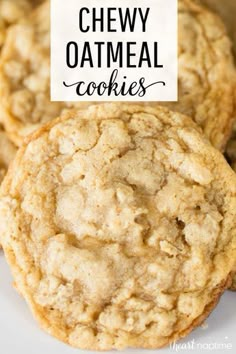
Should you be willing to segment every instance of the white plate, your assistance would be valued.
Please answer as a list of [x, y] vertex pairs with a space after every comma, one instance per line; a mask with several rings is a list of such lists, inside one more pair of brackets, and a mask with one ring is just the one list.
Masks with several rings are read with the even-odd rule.
[[[84, 351], [71, 348], [51, 337], [38, 328], [36, 323], [33, 319], [23, 299], [17, 293], [12, 286], [12, 278], [2, 252], [0, 258], [0, 277], [1, 281], [0, 300], [0, 354], [7, 354], [80, 354], [89, 353], [88, 351]], [[146, 353], [151, 354], [156, 353], [160, 354], [183, 353], [183, 352], [196, 354], [205, 352], [230, 353], [235, 352], [236, 346], [236, 293], [227, 291], [223, 296], [216, 309], [207, 320], [205, 328], [198, 328], [186, 339], [178, 343], [175, 347], [158, 350], [127, 350], [118, 352], [124, 354], [141, 354]], [[117, 353], [115, 351], [106, 353]]]

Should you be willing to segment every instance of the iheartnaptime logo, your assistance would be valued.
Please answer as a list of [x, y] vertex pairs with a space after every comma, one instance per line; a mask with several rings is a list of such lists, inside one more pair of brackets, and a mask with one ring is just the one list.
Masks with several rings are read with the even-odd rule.
[[177, 100], [177, 0], [121, 0], [118, 7], [116, 0], [100, 0], [96, 2], [89, 0], [51, 0], [51, 99], [57, 101], [173, 101]]
[[195, 341], [195, 339], [182, 343], [178, 343], [174, 342], [170, 345], [170, 349], [171, 349], [177, 353], [183, 351], [199, 350], [200, 351], [225, 351], [232, 350], [233, 348], [232, 342], [230, 342], [228, 337], [225, 337], [222, 341], [218, 341], [200, 342]]

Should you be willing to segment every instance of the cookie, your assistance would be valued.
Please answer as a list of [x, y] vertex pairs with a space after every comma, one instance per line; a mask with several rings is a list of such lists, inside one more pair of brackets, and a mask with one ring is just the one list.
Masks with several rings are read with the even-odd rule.
[[231, 49], [231, 44], [226, 32], [225, 27], [218, 16], [191, 0], [178, 0], [179, 11], [179, 99], [177, 103], [167, 103], [167, 106], [171, 109], [191, 116], [197, 124], [201, 126], [213, 145], [219, 149], [223, 149], [229, 137], [231, 130], [233, 117], [235, 116], [235, 99], [234, 95], [235, 79], [235, 71]]
[[122, 349], [128, 347], [159, 348], [186, 335], [203, 321], [216, 304], [230, 278], [236, 255], [236, 176], [223, 157], [203, 136], [199, 127], [189, 118], [161, 107], [151, 108], [129, 105], [105, 104], [91, 107], [82, 111], [71, 111], [65, 116], [49, 123], [27, 138], [20, 149], [1, 187], [0, 210], [0, 235], [5, 254], [12, 271], [16, 285], [43, 329], [52, 335], [75, 347], [94, 350]]
[[0, 0], [0, 50], [2, 46], [3, 45], [6, 38], [6, 33], [9, 26], [13, 24], [18, 22], [20, 20], [25, 16], [25, 14], [29, 13], [32, 9], [37, 3], [36, 1], [30, 0]]
[[[229, 0], [225, 0], [224, 2], [217, 0], [201, 0], [203, 4], [207, 5], [207, 6], [218, 13], [224, 21], [233, 44], [234, 51], [234, 55], [236, 55], [236, 26], [235, 22], [236, 6], [236, 2]], [[236, 171], [236, 125], [234, 124], [233, 132], [229, 142], [228, 142], [226, 150], [226, 156], [234, 171]], [[232, 290], [236, 290], [236, 275], [233, 279]]]
[[45, 1], [41, 6], [37, 7], [33, 13], [18, 24], [9, 29], [6, 41], [2, 51], [0, 66], [0, 118], [9, 136], [15, 144], [20, 145], [25, 135], [36, 129], [44, 123], [51, 120], [60, 114], [68, 106], [64, 103], [50, 101], [50, 1]]
[[219, 14], [223, 20], [227, 28], [229, 34], [233, 42], [234, 53], [236, 56], [236, 26], [235, 22], [236, 6], [236, 2], [231, 0], [224, 0], [223, 2], [220, 0], [201, 0], [202, 3], [207, 6], [212, 10]]

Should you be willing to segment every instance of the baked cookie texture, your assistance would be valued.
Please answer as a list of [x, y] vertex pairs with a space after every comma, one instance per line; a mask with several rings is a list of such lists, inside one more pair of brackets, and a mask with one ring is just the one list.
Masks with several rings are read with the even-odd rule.
[[18, 24], [10, 28], [7, 35], [6, 42], [3, 48], [0, 61], [0, 119], [13, 142], [18, 145], [20, 145], [24, 137], [44, 123], [51, 120], [59, 115], [66, 107], [66, 103], [52, 102], [50, 100], [50, 1], [44, 1], [42, 5], [37, 7], [33, 12]]
[[9, 166], [13, 159], [16, 153], [17, 149], [14, 145], [8, 138], [6, 134], [3, 129], [2, 130], [0, 126], [0, 183], [1, 183], [7, 171]]
[[178, 0], [179, 12], [179, 100], [175, 103], [167, 104], [169, 108], [183, 113], [190, 116], [201, 126], [213, 145], [219, 149], [223, 149], [230, 135], [233, 119], [235, 116], [235, 71], [230, 41], [223, 23], [219, 17], [194, 1], [190, 0]]
[[[2, 183], [3, 179], [5, 176], [10, 164], [15, 156], [17, 149], [14, 145], [8, 138], [6, 134], [2, 128], [0, 126], [0, 184]], [[1, 243], [0, 245], [0, 250], [1, 248]]]
[[[231, 131], [232, 121], [234, 114], [234, 98], [233, 91], [235, 80], [235, 69], [233, 63], [230, 43], [224, 25], [218, 17], [197, 4], [191, 0], [179, 0], [179, 102], [167, 104], [171, 109], [189, 115], [201, 126], [213, 145], [220, 149], [224, 147]], [[0, 62], [0, 118], [12, 140], [19, 146], [24, 136], [37, 128], [42, 124], [58, 116], [65, 107], [66, 104], [50, 102], [50, 48], [49, 3], [45, 2], [42, 6], [36, 9], [33, 14], [9, 31]]]
[[235, 20], [236, 6], [236, 2], [231, 0], [223, 0], [225, 1], [217, 0], [200, 0], [202, 4], [206, 5], [207, 6], [212, 10], [219, 14], [222, 18], [227, 28], [229, 34], [233, 42], [234, 53], [236, 56], [236, 27]]
[[222, 156], [203, 136], [200, 130], [191, 119], [162, 107], [150, 108], [139, 106], [112, 104], [92, 106], [86, 110], [69, 112], [64, 117], [49, 123], [27, 138], [20, 149], [1, 187], [0, 217], [6, 221], [0, 224], [1, 241], [17, 287], [26, 300], [42, 328], [52, 335], [75, 347], [96, 350], [120, 349], [128, 347], [158, 348], [184, 336], [202, 322], [216, 304], [222, 291], [228, 286], [236, 255], [236, 176]]
[[8, 27], [16, 23], [20, 20], [27, 14], [29, 14], [33, 7], [38, 3], [37, 1], [29, 0], [0, 0], [0, 50], [5, 40]]

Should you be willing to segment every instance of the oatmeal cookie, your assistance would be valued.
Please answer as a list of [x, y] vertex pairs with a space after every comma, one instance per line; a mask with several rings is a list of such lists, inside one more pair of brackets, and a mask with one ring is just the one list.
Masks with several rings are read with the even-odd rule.
[[207, 6], [212, 10], [219, 14], [223, 20], [227, 28], [229, 34], [233, 42], [234, 53], [236, 56], [236, 24], [235, 20], [236, 10], [236, 2], [233, 0], [223, 0], [225, 1], [219, 0], [200, 0], [203, 4]]
[[[201, 0], [203, 4], [207, 5], [210, 8], [215, 11], [220, 15], [224, 22], [226, 26], [231, 39], [233, 43], [234, 53], [234, 57], [236, 54], [236, 24], [235, 20], [236, 10], [236, 2], [231, 0]], [[236, 172], [236, 124], [234, 123], [233, 133], [227, 145], [226, 152], [226, 156], [228, 160], [235, 172]], [[236, 291], [236, 276], [234, 276], [232, 285], [231, 289]]]
[[2, 46], [3, 45], [6, 38], [6, 33], [9, 26], [17, 22], [25, 16], [25, 14], [30, 13], [30, 12], [35, 5], [37, 5], [37, 1], [29, 0], [0, 0], [0, 50]]
[[9, 29], [6, 41], [2, 51], [0, 66], [0, 119], [13, 142], [18, 145], [20, 145], [24, 136], [27, 135], [44, 123], [51, 120], [60, 114], [66, 106], [66, 103], [50, 102], [50, 5], [50, 1], [45, 1], [41, 6], [37, 7], [33, 13], [18, 24]]
[[91, 107], [82, 111], [71, 111], [65, 116], [49, 123], [27, 138], [20, 149], [1, 187], [0, 216], [4, 223], [0, 223], [1, 241], [17, 287], [27, 302], [42, 328], [52, 335], [75, 347], [96, 350], [120, 349], [128, 347], [158, 348], [187, 335], [191, 330], [202, 322], [215, 305], [228, 282], [236, 254], [236, 176], [223, 157], [203, 136], [199, 127], [189, 118], [161, 107], [151, 108], [139, 106], [112, 104], [105, 104]]
[[233, 118], [235, 115], [235, 97], [234, 93], [235, 83], [235, 71], [231, 46], [225, 27], [218, 16], [191, 0], [179, 0], [179, 91], [179, 99], [177, 103], [167, 103], [167, 107], [190, 116], [201, 126], [213, 145], [219, 149], [223, 149], [229, 137], [231, 130]]

